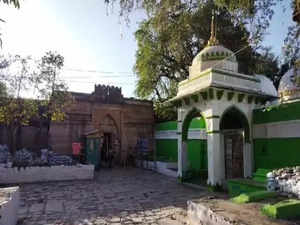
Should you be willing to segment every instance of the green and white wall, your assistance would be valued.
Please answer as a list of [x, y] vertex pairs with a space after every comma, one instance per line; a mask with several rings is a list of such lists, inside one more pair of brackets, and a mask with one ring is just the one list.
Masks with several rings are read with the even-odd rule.
[[[194, 118], [191, 122], [189, 126], [188, 139], [188, 153], [189, 169], [198, 172], [202, 170], [207, 170], [207, 146], [205, 124], [204, 118]], [[177, 128], [177, 121], [170, 121], [156, 124], [156, 130], [155, 134], [156, 142], [156, 156], [158, 161], [164, 161], [177, 162], [178, 157]]]
[[290, 166], [300, 165], [300, 102], [295, 102], [293, 103], [287, 103], [263, 109], [256, 109], [253, 113], [253, 135], [254, 163], [255, 169], [260, 168], [272, 169]]

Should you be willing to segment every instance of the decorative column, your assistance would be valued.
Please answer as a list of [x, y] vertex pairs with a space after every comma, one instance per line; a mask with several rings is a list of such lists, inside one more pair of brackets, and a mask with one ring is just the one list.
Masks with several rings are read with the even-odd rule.
[[178, 109], [178, 115], [177, 128], [177, 132], [178, 150], [178, 178], [182, 179], [187, 169], [187, 145], [186, 141], [183, 141], [182, 138], [182, 127], [184, 116], [184, 109]]
[[210, 185], [214, 185], [221, 184], [225, 178], [225, 172], [224, 153], [223, 146], [221, 146], [221, 140], [222, 136], [219, 129], [219, 122], [220, 118], [212, 117], [208, 120], [207, 142], [208, 164], [208, 179], [207, 183]]
[[245, 142], [244, 145], [244, 150], [243, 148], [244, 152], [244, 177], [251, 177], [252, 175], [253, 158], [252, 149], [251, 143], [247, 142]]

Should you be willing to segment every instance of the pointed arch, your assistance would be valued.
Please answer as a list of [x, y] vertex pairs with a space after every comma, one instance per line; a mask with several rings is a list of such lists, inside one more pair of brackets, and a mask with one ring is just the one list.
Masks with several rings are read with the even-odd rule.
[[182, 126], [182, 141], [186, 141], [188, 138], [188, 132], [189, 126], [193, 118], [198, 117], [202, 117], [204, 121], [206, 128], [206, 123], [205, 118], [202, 114], [200, 110], [194, 107], [187, 113], [184, 119]]
[[103, 117], [103, 119], [100, 124], [100, 130], [103, 130], [105, 132], [115, 133], [115, 135], [119, 136], [119, 129], [115, 119], [108, 113]]
[[220, 119], [220, 130], [231, 129], [244, 129], [245, 135], [245, 140], [246, 142], [250, 142], [250, 124], [247, 117], [244, 113], [244, 112], [234, 105], [228, 107], [223, 113]]

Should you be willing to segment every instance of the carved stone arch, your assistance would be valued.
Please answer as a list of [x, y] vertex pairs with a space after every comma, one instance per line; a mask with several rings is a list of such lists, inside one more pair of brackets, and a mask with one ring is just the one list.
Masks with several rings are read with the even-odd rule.
[[120, 131], [119, 133], [119, 128], [116, 121], [113, 116], [112, 116], [108, 113], [107, 113], [100, 122], [99, 127], [100, 128], [99, 130], [103, 133], [111, 133], [119, 137]]

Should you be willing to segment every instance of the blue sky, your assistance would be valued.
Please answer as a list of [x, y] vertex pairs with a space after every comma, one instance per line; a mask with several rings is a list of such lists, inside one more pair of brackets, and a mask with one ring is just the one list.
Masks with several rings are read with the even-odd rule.
[[[131, 22], [129, 28], [118, 15], [118, 8], [116, 3], [113, 9], [105, 7], [104, 0], [26, 0], [21, 2], [21, 7], [19, 10], [1, 4], [0, 11], [1, 18], [6, 20], [6, 23], [0, 25], [1, 29], [3, 45], [2, 52], [7, 53], [26, 55], [32, 55], [35, 57], [39, 57], [49, 50], [54, 50], [65, 56], [65, 69], [61, 75], [68, 81], [70, 91], [86, 92], [88, 93], [93, 91], [95, 83], [108, 84], [122, 87], [123, 94], [127, 97], [133, 97], [136, 80], [132, 71], [135, 60], [136, 42], [133, 34], [138, 26], [138, 22], [142, 20], [144, 16], [141, 11], [134, 12], [131, 16]], [[287, 27], [291, 22], [291, 10], [289, 9], [285, 12], [281, 9], [282, 5], [278, 5], [269, 32], [264, 41], [265, 45], [272, 46], [275, 53], [279, 56], [283, 44], [283, 40], [287, 31]], [[87, 72], [86, 70], [93, 71], [98, 72]]]

